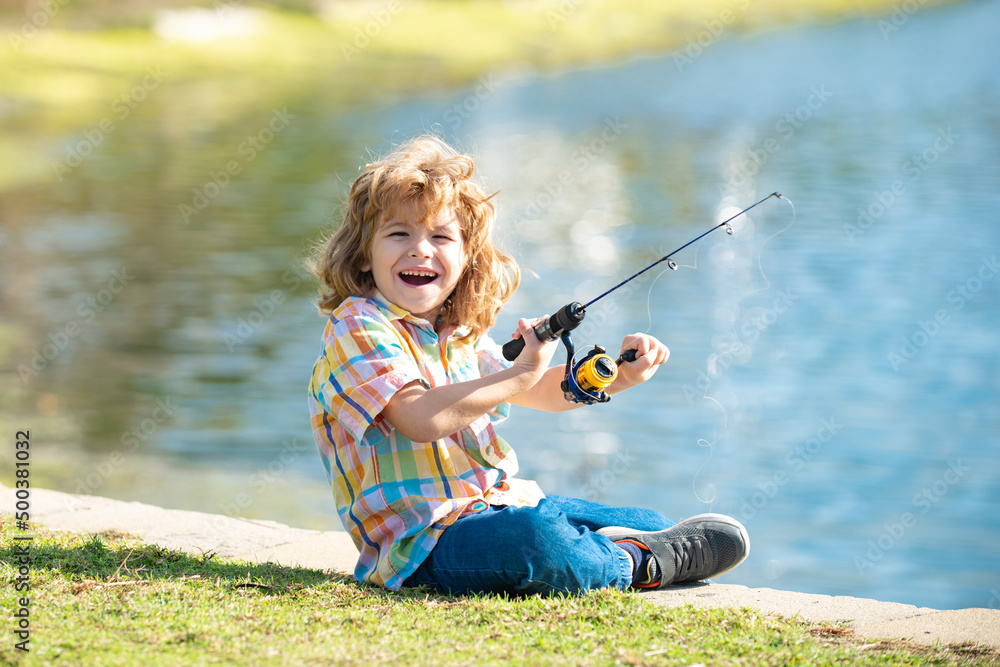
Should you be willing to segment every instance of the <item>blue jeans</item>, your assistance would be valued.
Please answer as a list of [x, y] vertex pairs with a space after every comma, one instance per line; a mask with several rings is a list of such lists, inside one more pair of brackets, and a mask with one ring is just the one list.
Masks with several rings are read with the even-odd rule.
[[429, 585], [444, 593], [577, 594], [594, 588], [615, 587], [626, 590], [632, 581], [631, 559], [608, 538], [593, 531], [606, 526], [622, 526], [647, 531], [663, 530], [675, 524], [660, 513], [638, 508], [617, 508], [589, 501], [550, 495], [534, 507], [492, 506], [481, 512], [463, 517], [447, 528], [426, 560], [406, 582], [406, 586]]

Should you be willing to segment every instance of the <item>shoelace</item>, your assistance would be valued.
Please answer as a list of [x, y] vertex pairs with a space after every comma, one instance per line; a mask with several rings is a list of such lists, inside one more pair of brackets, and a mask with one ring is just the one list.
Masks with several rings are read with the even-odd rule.
[[696, 577], [703, 576], [708, 556], [708, 551], [702, 539], [686, 537], [669, 545], [674, 553], [676, 567], [675, 582], [686, 581], [693, 571]]

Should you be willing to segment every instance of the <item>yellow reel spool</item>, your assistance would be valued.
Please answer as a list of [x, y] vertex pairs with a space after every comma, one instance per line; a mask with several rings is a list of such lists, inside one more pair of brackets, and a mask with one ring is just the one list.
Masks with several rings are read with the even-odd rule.
[[601, 392], [614, 382], [618, 373], [618, 367], [614, 360], [607, 354], [597, 354], [587, 359], [577, 368], [576, 375], [577, 382], [582, 389], [588, 392]]

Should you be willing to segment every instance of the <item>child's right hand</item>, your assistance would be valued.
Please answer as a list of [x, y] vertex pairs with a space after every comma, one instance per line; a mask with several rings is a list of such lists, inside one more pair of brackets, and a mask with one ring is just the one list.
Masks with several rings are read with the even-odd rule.
[[530, 320], [521, 318], [518, 322], [518, 328], [511, 338], [523, 338], [525, 343], [524, 348], [515, 360], [513, 366], [530, 373], [535, 376], [536, 382], [547, 369], [558, 346], [558, 340], [540, 341], [532, 328], [544, 321], [545, 317]]

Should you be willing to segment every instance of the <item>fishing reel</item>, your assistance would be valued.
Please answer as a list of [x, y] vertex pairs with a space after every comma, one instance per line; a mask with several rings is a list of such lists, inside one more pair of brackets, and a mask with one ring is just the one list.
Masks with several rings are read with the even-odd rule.
[[[617, 378], [618, 368], [622, 363], [634, 361], [637, 354], [635, 350], [628, 350], [616, 360], [607, 355], [605, 349], [599, 346], [590, 346], [579, 360], [570, 333], [583, 321], [586, 307], [578, 302], [572, 302], [535, 326], [534, 331], [539, 340], [545, 341], [560, 339], [566, 348], [567, 356], [564, 379], [560, 385], [567, 401], [586, 404], [603, 403], [610, 401], [610, 395], [605, 391]], [[503, 345], [503, 356], [513, 362], [524, 348], [524, 338], [516, 338]]]
[[611, 400], [611, 396], [605, 391], [617, 378], [619, 365], [627, 361], [634, 361], [637, 355], [636, 350], [628, 350], [616, 360], [612, 359], [601, 346], [591, 346], [577, 353], [568, 332], [561, 337], [567, 349], [567, 358], [565, 376], [561, 384], [565, 399], [570, 402], [588, 404], [605, 403]]

